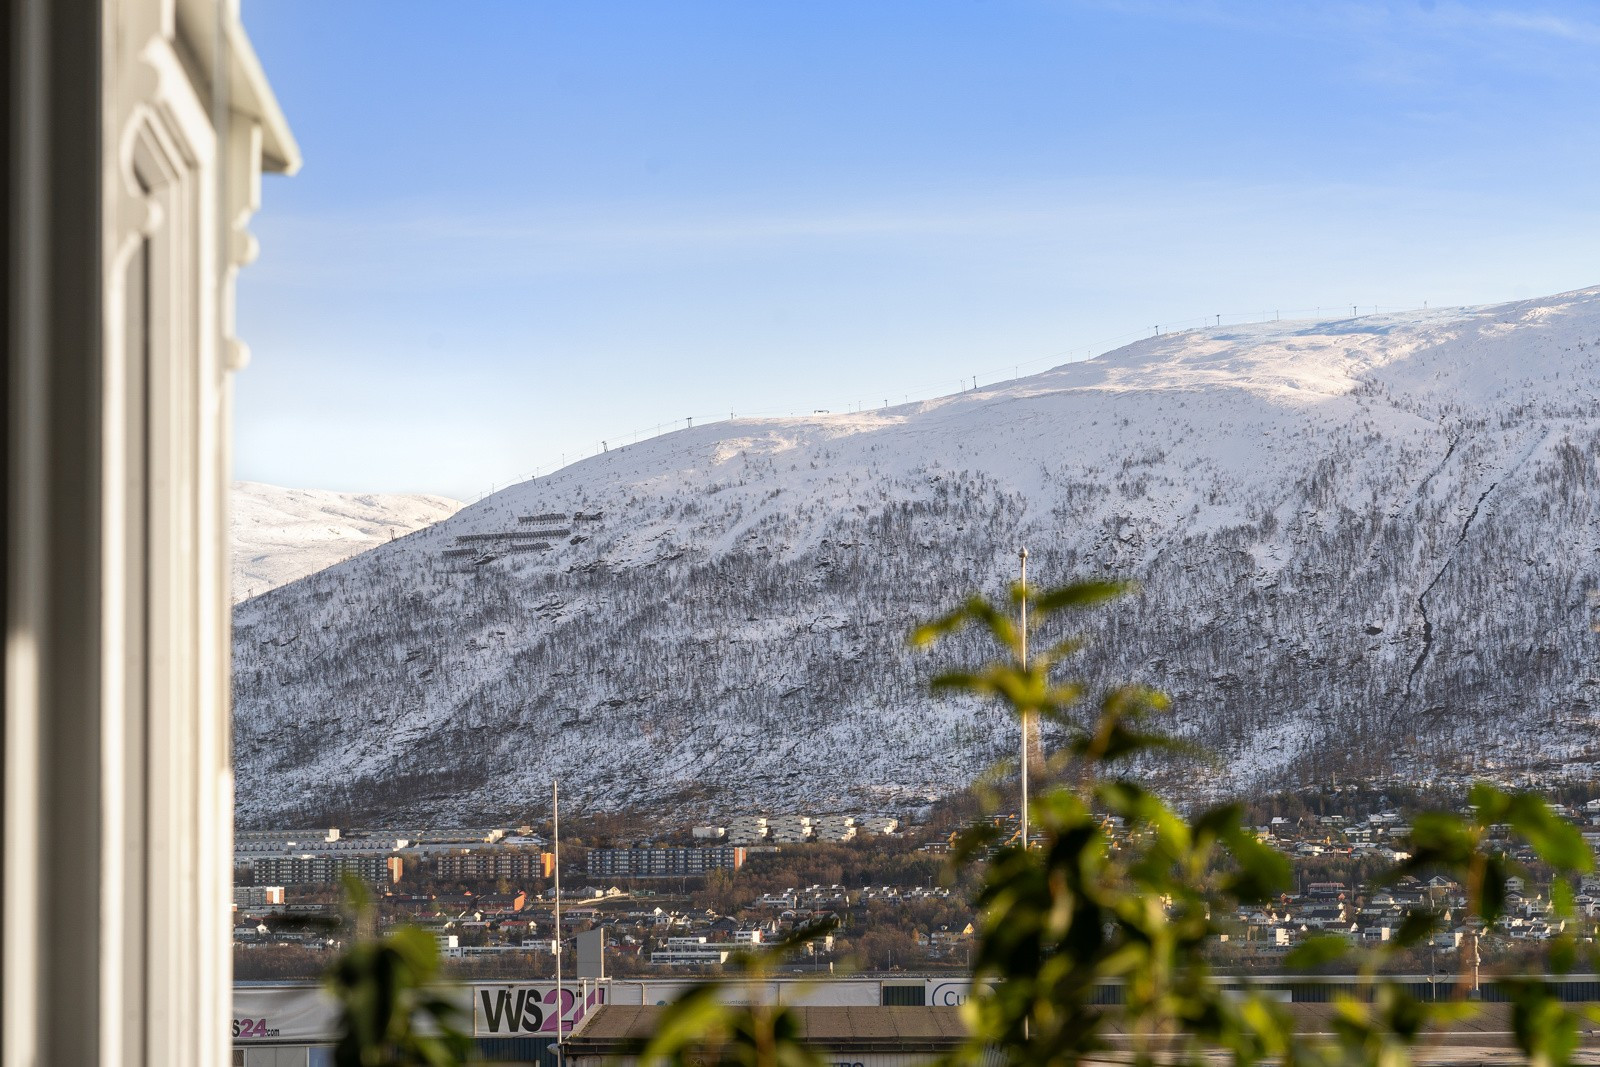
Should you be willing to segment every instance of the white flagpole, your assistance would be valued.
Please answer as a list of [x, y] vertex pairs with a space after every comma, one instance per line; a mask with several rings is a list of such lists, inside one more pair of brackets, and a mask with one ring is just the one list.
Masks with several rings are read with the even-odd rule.
[[557, 995], [555, 1005], [556, 1017], [556, 1045], [559, 1053], [564, 1037], [562, 1014], [562, 951], [560, 860], [559, 845], [559, 783], [553, 781], [553, 803], [552, 807], [553, 827], [554, 879], [555, 892], [553, 952], [555, 960]]
[[[1030, 713], [1025, 710], [1021, 713], [1020, 805], [1019, 817], [1021, 846], [1026, 850], [1029, 842], [1029, 766]], [[1024, 546], [1019, 552], [1022, 593], [1020, 608], [1021, 665], [1025, 671], [1028, 664], [1027, 572], [1028, 550]]]

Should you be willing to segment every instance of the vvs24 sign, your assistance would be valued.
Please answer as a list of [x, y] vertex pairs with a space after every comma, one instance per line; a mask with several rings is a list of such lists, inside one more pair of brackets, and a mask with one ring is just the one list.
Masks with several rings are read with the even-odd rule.
[[476, 1036], [501, 1036], [513, 1034], [553, 1035], [557, 1032], [558, 1004], [562, 1032], [570, 1032], [591, 1008], [605, 1003], [604, 989], [590, 989], [585, 995], [572, 988], [557, 990], [555, 985], [542, 985], [476, 986], [474, 990], [474, 1031]]

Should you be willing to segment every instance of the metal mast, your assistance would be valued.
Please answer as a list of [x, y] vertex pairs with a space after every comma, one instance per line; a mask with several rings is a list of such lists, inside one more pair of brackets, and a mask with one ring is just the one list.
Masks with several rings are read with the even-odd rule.
[[556, 1045], [559, 1053], [563, 1040], [562, 999], [562, 946], [559, 830], [559, 784], [554, 780], [552, 784], [553, 793], [552, 816], [553, 821], [554, 883], [555, 891], [553, 952], [555, 960], [556, 986]]
[[[1029, 746], [1031, 715], [1026, 706], [1020, 713], [1021, 732], [1020, 765], [1020, 841], [1025, 854], [1029, 845], [1029, 799], [1028, 778]], [[1028, 595], [1027, 584], [1027, 549], [1024, 545], [1019, 551], [1021, 592], [1020, 601], [1020, 665], [1026, 672], [1028, 661], [1027, 612]], [[1024, 1041], [1031, 1040], [1031, 1007], [1023, 1020]]]
[[[1029, 847], [1029, 748], [1031, 717], [1028, 709], [1023, 708], [1020, 715], [1021, 733], [1020, 764], [1020, 840], [1024, 851]], [[1028, 551], [1025, 546], [1019, 550], [1021, 590], [1020, 607], [1020, 665], [1025, 671], [1028, 665], [1027, 568]]]

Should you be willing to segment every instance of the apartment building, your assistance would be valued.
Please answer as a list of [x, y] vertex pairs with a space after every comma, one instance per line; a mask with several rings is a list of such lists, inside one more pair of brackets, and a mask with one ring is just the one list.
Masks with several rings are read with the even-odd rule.
[[589, 850], [586, 870], [589, 875], [599, 877], [661, 877], [702, 875], [714, 870], [736, 870], [743, 866], [747, 855], [745, 847], [726, 845], [706, 847], [662, 847], [606, 848]]

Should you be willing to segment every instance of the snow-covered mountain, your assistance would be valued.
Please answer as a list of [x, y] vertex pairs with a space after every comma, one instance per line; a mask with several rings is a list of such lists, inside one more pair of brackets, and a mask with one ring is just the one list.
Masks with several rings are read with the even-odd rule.
[[286, 488], [242, 480], [233, 484], [232, 502], [233, 595], [236, 602], [256, 596], [343, 561], [374, 546], [449, 517], [461, 508], [460, 502], [437, 496], [400, 494], [378, 495]]
[[236, 759], [240, 816], [246, 823], [307, 816], [455, 818], [524, 812], [559, 775], [565, 793], [602, 807], [649, 803], [678, 810], [884, 808], [960, 786], [1012, 744], [1016, 729], [995, 710], [929, 699], [924, 683], [938, 664], [905, 648], [906, 631], [972, 589], [1000, 590], [1025, 543], [1036, 584], [1106, 573], [1142, 578], [1143, 592], [1097, 617], [1082, 669], [1092, 680], [1145, 680], [1175, 695], [1173, 724], [1221, 753], [1216, 769], [1191, 774], [1207, 788], [1397, 770], [1419, 776], [1600, 760], [1600, 677], [1588, 598], [1600, 585], [1600, 288], [1497, 306], [1211, 329], [1160, 337], [1007, 384], [872, 413], [732, 421], [669, 433], [500, 492], [434, 526], [239, 606], [236, 613]]

